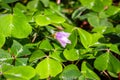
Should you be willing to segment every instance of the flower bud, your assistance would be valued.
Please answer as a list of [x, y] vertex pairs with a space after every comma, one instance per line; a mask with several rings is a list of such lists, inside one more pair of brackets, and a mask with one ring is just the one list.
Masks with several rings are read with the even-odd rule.
[[71, 44], [71, 42], [68, 38], [70, 35], [70, 33], [68, 33], [61, 31], [63, 32], [57, 32], [55, 33], [55, 37], [61, 45], [63, 47], [64, 47], [68, 44], [66, 43]]

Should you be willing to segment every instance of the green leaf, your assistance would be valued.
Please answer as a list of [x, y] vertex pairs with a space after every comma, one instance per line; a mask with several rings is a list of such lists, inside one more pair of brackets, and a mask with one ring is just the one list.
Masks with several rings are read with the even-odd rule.
[[[114, 73], [119, 73], [120, 71], [120, 66], [119, 68], [120, 64], [120, 61], [114, 56], [110, 53], [105, 53], [101, 55], [95, 60], [94, 64], [95, 68], [101, 71], [103, 70], [107, 70]], [[103, 64], [103, 62], [104, 62], [104, 63]]]
[[44, 12], [45, 15], [52, 15], [56, 13], [54, 10], [50, 9], [45, 9]]
[[28, 66], [17, 66], [19, 67], [15, 67], [3, 73], [5, 74], [3, 74], [7, 79], [12, 80], [29, 80], [33, 77], [35, 76], [35, 71], [32, 67]]
[[[13, 27], [12, 20], [12, 15], [8, 14], [4, 15], [0, 15], [0, 32], [6, 36], [10, 36], [11, 34], [11, 28]], [[4, 26], [4, 27], [3, 28], [3, 26]]]
[[81, 75], [78, 80], [86, 80], [85, 76]]
[[18, 38], [25, 38], [31, 33], [32, 29], [30, 25], [29, 25], [25, 16], [19, 9], [15, 8], [14, 11], [13, 16], [12, 14], [0, 15], [0, 32], [6, 36], [12, 36]]
[[54, 2], [50, 1], [50, 6], [49, 4], [50, 9], [54, 10], [55, 11], [59, 11], [60, 10], [60, 6], [57, 6], [59, 5]]
[[0, 9], [3, 9], [1, 8], [11, 10], [11, 7], [6, 3], [2, 2], [0, 3], [1, 7]]
[[92, 10], [96, 11], [97, 12], [101, 12], [101, 11], [105, 10], [105, 7], [109, 7], [112, 3], [112, 0], [95, 0], [94, 7], [93, 5]]
[[112, 4], [112, 0], [101, 0], [104, 6], [110, 6]]
[[39, 0], [45, 5], [43, 6], [48, 7], [49, 5], [49, 0]]
[[25, 16], [19, 9], [15, 8], [14, 11], [13, 21], [12, 19], [13, 25], [12, 23], [8, 26], [12, 25], [11, 28], [11, 34], [13, 37], [20, 38], [25, 38], [31, 33], [32, 29], [32, 28], [28, 22], [27, 23], [27, 18]]
[[103, 35], [99, 33], [96, 33], [92, 34], [92, 41], [91, 45], [98, 44], [99, 44], [99, 39], [103, 37]]
[[29, 49], [23, 46], [18, 42], [14, 40], [13, 39], [13, 43], [11, 47], [11, 54], [15, 56], [16, 57], [17, 57], [28, 55], [32, 53], [28, 50]]
[[90, 9], [94, 6], [95, 0], [79, 0], [82, 4], [84, 6], [88, 8], [89, 9]]
[[107, 27], [105, 32], [103, 33], [105, 34], [114, 33], [115, 32], [115, 28], [111, 26], [109, 27]]
[[69, 38], [69, 39], [71, 42], [71, 44], [67, 44], [69, 45], [66, 47], [70, 49], [75, 47], [77, 43], [77, 30], [73, 30]]
[[112, 44], [110, 48], [110, 50], [114, 52], [119, 55], [120, 55], [120, 52], [117, 45], [113, 44]]
[[40, 15], [42, 14], [38, 15], [35, 17], [35, 19], [36, 23], [41, 26], [45, 26], [51, 23], [50, 18], [45, 15]]
[[52, 52], [49, 56], [54, 59], [59, 61], [60, 62], [65, 62], [66, 60], [62, 52], [60, 51], [54, 51], [56, 52]]
[[94, 27], [92, 31], [95, 32], [101, 33], [101, 34], [105, 32], [107, 28], [108, 27], [102, 26], [100, 27]]
[[74, 49], [70, 49], [70, 50], [65, 49], [63, 53], [65, 58], [68, 60], [73, 61], [80, 59], [79, 58], [79, 54], [78, 50]]
[[107, 70], [112, 72], [115, 73], [120, 73], [120, 62], [115, 56], [110, 53], [109, 54], [109, 65], [107, 69]]
[[77, 66], [73, 64], [66, 66], [63, 71], [60, 75], [60, 78], [63, 80], [78, 80], [79, 76], [81, 76], [81, 74]]
[[76, 19], [80, 17], [79, 16], [87, 9], [85, 7], [81, 7], [77, 9], [72, 13], [72, 19]]
[[0, 69], [0, 73], [2, 74], [7, 71], [13, 68], [13, 65], [11, 65], [7, 63], [2, 63], [0, 66], [1, 66]]
[[[100, 20], [100, 27], [107, 27], [108, 28], [113, 27], [113, 25], [110, 21], [109, 22], [107, 18], [104, 18]], [[107, 31], [107, 30], [106, 29], [106, 31]]]
[[49, 18], [51, 23], [62, 23], [66, 20], [64, 18], [55, 14], [51, 15], [48, 15], [48, 19]]
[[115, 34], [116, 32], [119, 36], [120, 32], [120, 25], [118, 24], [115, 28]]
[[81, 69], [81, 73], [87, 78], [92, 80], [96, 79], [94, 80], [100, 80], [99, 76], [93, 71], [89, 68], [91, 67], [87, 62], [83, 62], [82, 65]]
[[3, 2], [8, 3], [12, 3], [17, 1], [19, 0], [2, 0]]
[[48, 39], [46, 39], [42, 41], [39, 47], [39, 49], [48, 50], [52, 50], [53, 48], [50, 43]]
[[53, 46], [56, 51], [57, 51], [62, 49], [60, 45], [59, 47], [59, 44], [55, 43], [52, 43]]
[[101, 71], [106, 70], [108, 66], [109, 61], [108, 63], [109, 59], [109, 53], [105, 53], [103, 54], [96, 58], [96, 59], [94, 63], [95, 68]]
[[[83, 49], [81, 48], [81, 49], [79, 49], [79, 57], [80, 57], [80, 59], [85, 59], [86, 57], [87, 59], [91, 59], [92, 58], [92, 59], [96, 57], [94, 56], [94, 52], [92, 52], [92, 48]], [[92, 52], [92, 53], [91, 53]]]
[[39, 75], [35, 75], [31, 80], [39, 80]]
[[[56, 23], [57, 24], [65, 22], [65, 19], [63, 17], [61, 17], [60, 13], [59, 15], [54, 11], [52, 9], [45, 9], [45, 11], [44, 11], [44, 15], [39, 14], [38, 17], [36, 17], [36, 20], [37, 18], [40, 20], [38, 23], [38, 24], [43, 24], [44, 27], [44, 23], [45, 25], [51, 24], [51, 23]], [[46, 20], [50, 22], [43, 22], [46, 21]], [[42, 19], [40, 17], [42, 17]], [[40, 22], [41, 21], [41, 23]], [[40, 15], [41, 15], [41, 16]], [[39, 16], [40, 16], [40, 17]], [[39, 17], [39, 18], [38, 18]], [[43, 21], [42, 20], [43, 20]], [[37, 22], [37, 21], [36, 21]]]
[[10, 53], [7, 52], [2, 49], [0, 49], [0, 64], [2, 62], [6, 62], [10, 61], [11, 63], [12, 58], [10, 54]]
[[115, 6], [109, 6], [107, 10], [104, 12], [109, 16], [110, 16], [114, 15], [120, 11], [120, 8]]
[[46, 56], [44, 52], [41, 50], [37, 50], [33, 52], [29, 60], [31, 62], [35, 60], [36, 60], [40, 59]]
[[101, 33], [108, 33], [115, 32], [115, 30], [112, 23], [107, 20], [109, 19], [105, 18], [100, 18], [99, 23], [99, 25], [98, 26], [93, 28], [93, 31], [97, 32], [98, 34], [98, 32]]
[[26, 66], [28, 61], [28, 58], [17, 58], [15, 62], [15, 66]]
[[90, 44], [91, 46], [92, 39], [92, 35], [88, 32], [82, 29], [78, 29], [78, 31], [80, 38], [81, 42], [85, 48], [89, 48]]
[[39, 63], [38, 64], [36, 68], [37, 75], [38, 73], [40, 75], [40, 79], [48, 78], [49, 76], [54, 77], [62, 71], [62, 65], [57, 61], [48, 57], [46, 58]]
[[115, 73], [108, 71], [109, 75], [115, 78], [118, 78], [118, 74], [116, 73]]
[[25, 6], [21, 3], [16, 3], [15, 8], [16, 8], [20, 9], [23, 13], [24, 12], [27, 10], [26, 6]]
[[102, 11], [100, 12], [99, 13], [99, 18], [103, 19], [108, 17], [108, 15], [105, 15], [107, 14], [103, 11]]
[[104, 5], [102, 1], [104, 0], [95, 0], [94, 7], [93, 5], [92, 10], [97, 11], [95, 12], [99, 12], [103, 11], [105, 6]]
[[2, 34], [0, 34], [0, 48], [4, 45], [5, 41], [5, 36]]
[[62, 23], [62, 26], [66, 29], [64, 31], [68, 32], [72, 32], [74, 28], [75, 27], [71, 25], [66, 23]]
[[32, 0], [30, 1], [29, 1], [27, 5], [27, 9], [28, 9], [33, 12], [37, 11], [38, 10], [42, 10], [43, 8], [43, 6], [40, 2], [40, 0]]
[[96, 15], [98, 14], [89, 14], [88, 21], [89, 22], [91, 26], [96, 27], [100, 26], [100, 20], [98, 16]]

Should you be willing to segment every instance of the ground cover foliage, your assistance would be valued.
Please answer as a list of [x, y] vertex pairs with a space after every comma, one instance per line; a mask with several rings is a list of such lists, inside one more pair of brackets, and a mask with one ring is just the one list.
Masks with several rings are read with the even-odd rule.
[[0, 80], [116, 80], [120, 79], [120, 19], [120, 0], [0, 0]]

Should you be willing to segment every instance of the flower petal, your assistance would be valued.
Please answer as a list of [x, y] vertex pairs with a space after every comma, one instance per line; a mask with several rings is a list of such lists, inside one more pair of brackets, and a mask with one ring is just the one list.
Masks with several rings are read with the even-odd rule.
[[71, 44], [71, 42], [68, 38], [70, 35], [70, 33], [68, 33], [61, 31], [63, 32], [56, 32], [55, 38], [57, 39], [62, 46], [63, 47], [64, 47], [68, 44], [66, 43]]

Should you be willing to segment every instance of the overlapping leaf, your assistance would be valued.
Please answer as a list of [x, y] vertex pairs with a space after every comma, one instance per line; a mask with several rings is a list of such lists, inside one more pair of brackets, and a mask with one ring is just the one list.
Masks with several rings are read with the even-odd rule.
[[54, 77], [62, 71], [62, 65], [57, 61], [48, 57], [46, 58], [39, 63], [36, 68], [37, 75], [38, 73], [40, 75], [40, 79], [44, 79], [50, 77], [48, 76]]
[[4, 33], [4, 36], [7, 36], [5, 37], [10, 36], [18, 38], [25, 38], [31, 33], [32, 29], [28, 22], [27, 21], [26, 17], [25, 16], [19, 9], [15, 8], [14, 11], [14, 12], [15, 13], [11, 14], [0, 15], [0, 31], [3, 35]]
[[35, 71], [32, 67], [28, 66], [17, 66], [19, 67], [14, 67], [11, 69], [3, 73], [3, 74], [7, 79], [14, 80], [29, 80], [33, 77], [35, 76]]

